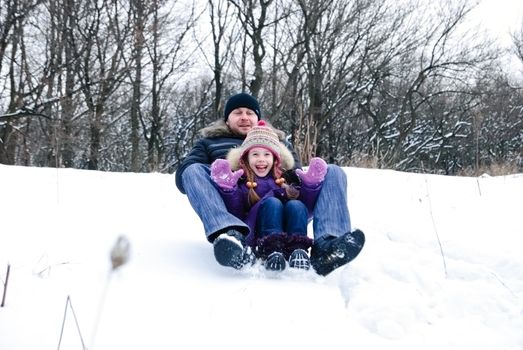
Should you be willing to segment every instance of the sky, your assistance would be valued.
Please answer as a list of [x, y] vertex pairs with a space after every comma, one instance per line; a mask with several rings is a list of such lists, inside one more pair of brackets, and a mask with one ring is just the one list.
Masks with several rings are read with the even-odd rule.
[[510, 42], [509, 36], [510, 32], [520, 28], [523, 24], [523, 0], [481, 0], [476, 10], [477, 14], [473, 13], [474, 16], [478, 16], [479, 22], [492, 32], [497, 34], [503, 42]]
[[[239, 272], [215, 263], [210, 243], [205, 240], [202, 226], [185, 197], [175, 187], [174, 175], [100, 172], [83, 170], [39, 168], [0, 165], [1, 194], [0, 207], [0, 293], [5, 289], [7, 264], [11, 267], [5, 295], [5, 306], [0, 309], [0, 350], [92, 349], [255, 349], [282, 348], [305, 349], [440, 349], [510, 350], [523, 349], [523, 222], [520, 217], [523, 204], [523, 174], [493, 177], [455, 177], [347, 167], [349, 206], [353, 225], [366, 233], [366, 246], [353, 262], [324, 277], [303, 271], [268, 272], [259, 264]], [[130, 259], [123, 266], [113, 269], [109, 257], [116, 240], [122, 236], [130, 242]]]
[[[479, 0], [479, 5], [472, 11], [469, 19], [473, 25], [477, 25], [478, 30], [485, 31], [487, 36], [494, 39], [494, 44], [502, 49], [513, 50], [513, 41], [511, 35], [517, 31], [520, 31], [523, 26], [523, 0]], [[523, 64], [519, 58], [514, 54], [510, 54], [501, 59], [502, 64], [509, 70], [519, 83], [523, 78]]]

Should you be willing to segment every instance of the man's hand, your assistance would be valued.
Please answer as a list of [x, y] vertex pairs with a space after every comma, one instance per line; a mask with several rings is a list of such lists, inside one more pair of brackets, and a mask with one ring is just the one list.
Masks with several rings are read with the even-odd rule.
[[311, 159], [308, 169], [305, 173], [301, 168], [296, 170], [297, 175], [298, 175], [303, 183], [309, 186], [315, 186], [322, 182], [323, 182], [325, 176], [327, 172], [327, 163], [323, 159], [315, 157]]
[[224, 159], [217, 159], [212, 163], [211, 168], [211, 179], [221, 188], [225, 190], [230, 190], [234, 188], [237, 184], [238, 179], [243, 175], [244, 171], [240, 169], [234, 172], [231, 170], [230, 165], [228, 161]]

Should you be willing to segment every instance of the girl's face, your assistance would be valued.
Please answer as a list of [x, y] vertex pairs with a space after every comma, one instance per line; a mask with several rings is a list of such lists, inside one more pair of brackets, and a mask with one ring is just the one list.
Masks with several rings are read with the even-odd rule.
[[272, 152], [262, 147], [254, 147], [248, 151], [248, 165], [254, 172], [258, 177], [263, 177], [267, 175], [271, 170], [273, 166], [274, 162], [274, 156]]

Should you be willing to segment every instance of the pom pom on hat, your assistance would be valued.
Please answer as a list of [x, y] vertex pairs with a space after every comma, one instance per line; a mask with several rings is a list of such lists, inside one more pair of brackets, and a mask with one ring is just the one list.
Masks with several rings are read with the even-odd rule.
[[267, 149], [273, 153], [276, 158], [280, 159], [281, 157], [282, 144], [281, 144], [277, 135], [271, 128], [267, 126], [265, 121], [259, 120], [257, 125], [252, 128], [248, 133], [244, 141], [241, 146], [242, 151], [241, 156], [242, 156], [251, 149], [255, 147], [261, 147]]
[[229, 116], [229, 115], [234, 109], [242, 107], [248, 108], [254, 112], [258, 116], [258, 120], [262, 119], [261, 118], [261, 113], [259, 104], [257, 100], [252, 96], [246, 93], [240, 93], [230, 97], [227, 101], [225, 106], [224, 111], [223, 117], [226, 122]]

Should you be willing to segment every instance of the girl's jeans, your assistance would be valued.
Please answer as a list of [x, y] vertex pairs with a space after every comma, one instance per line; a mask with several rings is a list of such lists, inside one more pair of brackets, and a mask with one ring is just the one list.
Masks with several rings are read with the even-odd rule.
[[259, 239], [270, 234], [278, 234], [285, 232], [290, 235], [307, 235], [308, 212], [304, 203], [298, 200], [291, 200], [285, 203], [274, 197], [269, 197], [264, 199], [260, 206], [259, 210], [257, 214], [256, 229]]

